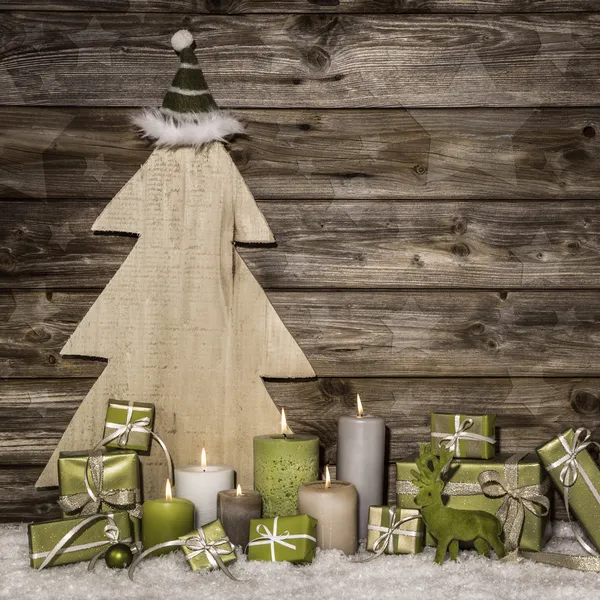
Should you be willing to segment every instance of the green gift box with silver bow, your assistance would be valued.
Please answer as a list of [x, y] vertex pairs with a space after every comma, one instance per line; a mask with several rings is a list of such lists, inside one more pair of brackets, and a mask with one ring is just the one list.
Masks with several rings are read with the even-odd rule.
[[104, 433], [103, 438], [112, 437], [120, 431], [120, 435], [105, 445], [111, 447], [145, 452], [149, 451], [152, 437], [150, 433], [153, 429], [155, 416], [155, 408], [153, 404], [128, 402], [110, 399], [107, 410]]
[[187, 542], [182, 547], [186, 560], [193, 571], [207, 569], [211, 570], [220, 568], [219, 561], [225, 564], [233, 562], [237, 559], [234, 547], [230, 542], [228, 537], [220, 520], [216, 520], [178, 539]]
[[[538, 454], [553, 482], [561, 492], [568, 510], [573, 512], [595, 546], [600, 551], [600, 469], [587, 450], [590, 446], [600, 447], [596, 442], [590, 440], [591, 434], [589, 430], [582, 428], [576, 430], [570, 429], [563, 432], [537, 450]], [[589, 544], [578, 536], [580, 543], [588, 550]]]
[[431, 413], [431, 442], [434, 453], [439, 456], [440, 444], [444, 444], [450, 451], [454, 452], [456, 458], [492, 459], [495, 455], [495, 425], [496, 415], [475, 415], [445, 414]]
[[316, 536], [317, 520], [307, 515], [298, 515], [298, 516], [257, 519], [251, 519], [249, 541], [247, 552], [248, 560], [257, 560], [277, 562], [285, 561], [299, 564], [312, 562], [316, 553]]
[[28, 525], [28, 536], [31, 567], [37, 569], [91, 560], [114, 542], [132, 543], [132, 528], [129, 516], [126, 512], [121, 511], [110, 514], [95, 515], [90, 517], [79, 517], [32, 524]]
[[[59, 504], [64, 516], [85, 516], [100, 512], [127, 511], [131, 518], [136, 542], [141, 539], [141, 526], [140, 521], [142, 513], [140, 482], [139, 459], [137, 453], [131, 450], [99, 450], [93, 453], [78, 451], [60, 452], [58, 462]], [[86, 481], [86, 465], [87, 467], [87, 484]]]
[[425, 538], [425, 527], [419, 510], [403, 508], [392, 506], [371, 506], [369, 512], [367, 542], [367, 550], [380, 554], [384, 553], [391, 554], [416, 554], [422, 552]]
[[[451, 463], [443, 493], [447, 500], [446, 504], [449, 508], [480, 510], [496, 515], [503, 524], [504, 543], [507, 552], [518, 548], [536, 552], [541, 550], [547, 539], [550, 483], [540, 462], [535, 454], [501, 454], [491, 460], [455, 459]], [[416, 455], [397, 462], [397, 505], [404, 508], [418, 508], [413, 501], [419, 489], [413, 483], [412, 471], [417, 471]], [[433, 539], [428, 533], [425, 541], [429, 545], [436, 545]]]

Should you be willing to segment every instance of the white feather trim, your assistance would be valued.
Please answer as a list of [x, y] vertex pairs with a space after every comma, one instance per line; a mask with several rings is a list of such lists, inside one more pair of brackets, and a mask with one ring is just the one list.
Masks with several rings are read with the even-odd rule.
[[226, 111], [218, 110], [205, 113], [199, 113], [192, 115], [188, 114], [181, 118], [163, 115], [159, 109], [150, 108], [133, 117], [132, 122], [142, 131], [142, 136], [152, 139], [157, 147], [192, 146], [199, 147], [211, 141], [224, 141], [225, 136], [242, 133], [245, 127], [232, 115]]
[[187, 30], [183, 29], [178, 31], [172, 36], [171, 41], [172, 46], [176, 52], [179, 52], [185, 48], [190, 46], [194, 40], [192, 34]]

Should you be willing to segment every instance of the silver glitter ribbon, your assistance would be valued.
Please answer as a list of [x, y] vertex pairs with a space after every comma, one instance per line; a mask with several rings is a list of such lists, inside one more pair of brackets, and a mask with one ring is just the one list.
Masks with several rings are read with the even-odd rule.
[[460, 415], [455, 415], [455, 432], [452, 434], [441, 432], [431, 432], [431, 437], [436, 438], [441, 438], [439, 444], [445, 446], [449, 451], [453, 451], [456, 457], [460, 458], [460, 440], [482, 442], [492, 444], [497, 443], [495, 438], [467, 431], [473, 426], [474, 422], [472, 418], [467, 418], [460, 422]]
[[287, 541], [290, 539], [307, 539], [316, 543], [316, 538], [308, 534], [292, 534], [288, 531], [279, 534], [277, 533], [278, 517], [274, 517], [273, 532], [270, 531], [266, 525], [262, 523], [256, 526], [256, 531], [260, 537], [256, 538], [248, 543], [247, 547], [263, 545], [270, 545], [271, 555], [271, 561], [276, 562], [275, 549], [276, 544], [286, 547], [293, 550], [297, 549], [295, 545]]
[[[77, 512], [83, 516], [99, 513], [103, 506], [107, 506], [114, 510], [127, 510], [131, 517], [141, 518], [142, 514], [141, 495], [139, 488], [128, 488], [113, 490], [103, 490], [104, 471], [103, 454], [100, 450], [95, 449], [89, 454], [84, 474], [84, 481], [86, 488], [86, 492], [60, 496], [58, 502], [61, 509], [67, 513]], [[88, 466], [96, 491], [93, 491], [89, 481]]]
[[[192, 551], [184, 556], [188, 562], [200, 554], [205, 553], [209, 563], [213, 569], [218, 569], [224, 572], [232, 581], [239, 581], [230, 571], [221, 558], [221, 556], [227, 555], [233, 552], [231, 543], [227, 536], [218, 540], [209, 542], [202, 528], [197, 529], [198, 535], [189, 537], [183, 540], [173, 540], [154, 545], [137, 556], [132, 563], [129, 569], [129, 578], [133, 581], [133, 576], [136, 568], [140, 562], [150, 555], [158, 550], [166, 548], [178, 548], [185, 547]], [[228, 549], [221, 547], [228, 544]]]
[[[119, 530], [114, 520], [114, 515], [111, 513], [95, 514], [82, 520], [76, 525], [59, 540], [52, 550], [46, 553], [31, 554], [31, 559], [40, 558], [45, 554], [45, 559], [37, 570], [40, 571], [49, 566], [56, 556], [62, 553], [73, 552], [94, 548], [99, 546], [103, 546], [102, 550], [92, 560], [94, 567], [97, 560], [106, 553], [109, 547], [117, 543], [128, 543], [132, 541], [131, 538], [121, 539]], [[74, 539], [92, 522], [105, 518], [108, 522], [104, 529], [104, 534], [107, 539], [105, 542], [95, 542], [67, 547], [67, 544]], [[93, 567], [88, 566], [91, 571]]]

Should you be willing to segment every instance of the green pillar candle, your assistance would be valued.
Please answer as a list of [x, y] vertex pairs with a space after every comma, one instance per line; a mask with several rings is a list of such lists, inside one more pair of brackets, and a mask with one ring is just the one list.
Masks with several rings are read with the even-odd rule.
[[[187, 499], [171, 497], [170, 485], [168, 485], [165, 499], [146, 500], [143, 505], [142, 528], [142, 540], [144, 551], [153, 546], [168, 541], [177, 540], [180, 536], [184, 536], [194, 529], [194, 522], [195, 508], [193, 503]], [[165, 554], [178, 548], [168, 548], [157, 551], [155, 555]]]
[[298, 514], [298, 492], [301, 485], [315, 480], [318, 476], [319, 452], [319, 441], [316, 436], [295, 434], [281, 435], [260, 435], [254, 438], [254, 487], [263, 497], [263, 518], [270, 518], [281, 516], [294, 516]]

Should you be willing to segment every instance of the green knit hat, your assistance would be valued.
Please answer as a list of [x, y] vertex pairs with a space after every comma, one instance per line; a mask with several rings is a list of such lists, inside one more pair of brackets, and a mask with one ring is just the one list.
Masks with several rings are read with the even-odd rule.
[[226, 136], [243, 132], [243, 126], [229, 112], [220, 110], [209, 90], [205, 79], [194, 52], [197, 44], [188, 30], [179, 30], [171, 39], [172, 46], [179, 56], [181, 63], [170, 88], [165, 95], [161, 109], [147, 109], [134, 118], [134, 122], [140, 129], [143, 136], [152, 139], [157, 146], [200, 146], [211, 141], [223, 141]]

